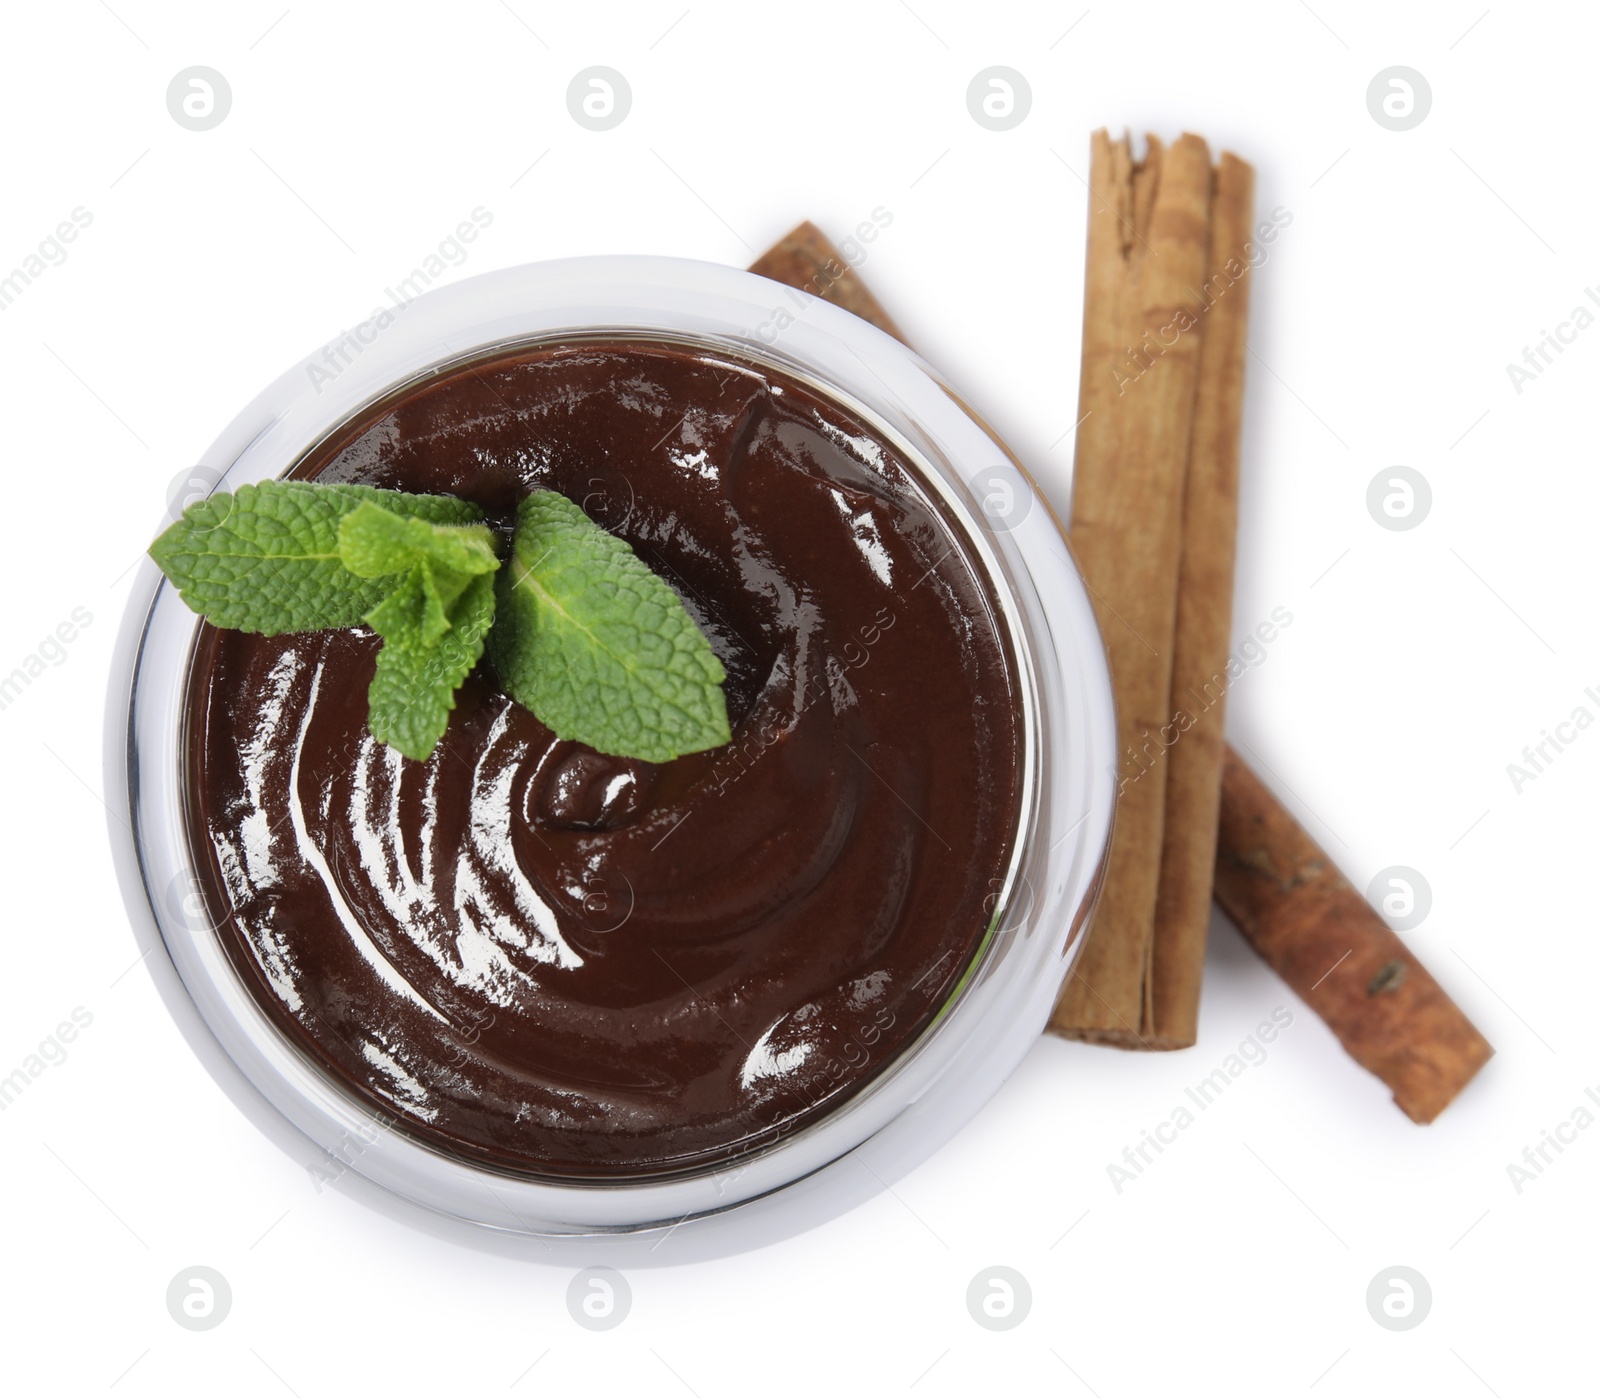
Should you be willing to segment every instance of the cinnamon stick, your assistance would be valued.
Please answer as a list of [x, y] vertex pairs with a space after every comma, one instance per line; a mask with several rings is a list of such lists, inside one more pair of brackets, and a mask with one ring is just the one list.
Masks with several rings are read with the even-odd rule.
[[1225, 697], [1228, 689], [1250, 265], [1251, 261], [1254, 172], [1248, 164], [1225, 151], [1213, 176], [1208, 274], [1200, 292], [1202, 303], [1201, 347], [1182, 522], [1182, 549], [1172, 678], [1174, 743], [1167, 749], [1167, 785], [1158, 897], [1147, 974], [1150, 1025], [1144, 1035], [1162, 1047], [1187, 1047], [1196, 1041], [1201, 976], [1211, 906], [1223, 766]]
[[[1156, 1019], [1156, 927], [1166, 830], [1171, 744], [1176, 736], [1173, 686], [1185, 496], [1205, 325], [1198, 297], [1208, 274], [1212, 173], [1208, 149], [1200, 137], [1184, 135], [1168, 150], [1152, 136], [1144, 161], [1134, 162], [1127, 137], [1115, 142], [1102, 130], [1093, 137], [1080, 399], [1069, 540], [1094, 602], [1108, 656], [1117, 708], [1121, 780], [1105, 887], [1082, 953], [1049, 1024], [1066, 1036], [1139, 1048], [1180, 1048], [1193, 1043], [1192, 1007], [1175, 1030]], [[1169, 951], [1186, 953], [1192, 963], [1169, 983], [1162, 1005], [1197, 997], [1204, 929], [1169, 941]], [[1184, 847], [1174, 860], [1187, 871], [1194, 863], [1187, 848], [1205, 834], [1174, 826], [1172, 839]], [[1231, 600], [1231, 546], [1226, 581]]]
[[1231, 748], [1224, 769], [1215, 896], [1255, 950], [1332, 1029], [1349, 1054], [1391, 1088], [1395, 1103], [1416, 1123], [1431, 1123], [1492, 1055], [1492, 1048], [1409, 950]]

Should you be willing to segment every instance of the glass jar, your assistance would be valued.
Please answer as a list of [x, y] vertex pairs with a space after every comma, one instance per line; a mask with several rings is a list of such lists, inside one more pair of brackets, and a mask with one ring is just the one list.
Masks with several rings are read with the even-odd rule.
[[166, 999], [219, 1080], [255, 1114], [264, 1102], [331, 1158], [405, 1199], [463, 1221], [512, 1232], [561, 1235], [689, 1227], [732, 1211], [748, 1238], [756, 1216], [782, 1229], [836, 1210], [862, 1193], [850, 1156], [870, 1143], [872, 1178], [889, 1182], [939, 1147], [993, 1095], [1041, 1033], [1078, 948], [1102, 875], [1114, 807], [1116, 740], [1108, 669], [1089, 598], [1049, 507], [1003, 446], [934, 371], [903, 344], [842, 309], [741, 270], [679, 259], [598, 256], [523, 266], [478, 276], [384, 311], [283, 375], [231, 423], [194, 473], [198, 486], [221, 490], [282, 475], [358, 411], [395, 390], [492, 349], [600, 336], [684, 340], [791, 374], [842, 404], [893, 443], [966, 536], [999, 604], [1016, 656], [1021, 738], [1021, 821], [994, 905], [994, 927], [971, 967], [924, 1032], [841, 1103], [759, 1153], [671, 1179], [578, 1183], [527, 1178], [460, 1161], [412, 1138], [309, 1061], [273, 1025], [239, 978], [198, 901], [186, 834], [183, 754], [189, 660], [200, 622], [146, 558], [121, 631], [108, 710], [107, 783], [113, 845], [130, 918]]

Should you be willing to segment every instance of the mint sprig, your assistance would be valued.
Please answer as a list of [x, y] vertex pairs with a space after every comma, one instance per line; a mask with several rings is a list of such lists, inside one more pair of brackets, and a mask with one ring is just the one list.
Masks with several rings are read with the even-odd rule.
[[369, 727], [376, 738], [414, 759], [428, 759], [447, 727], [458, 689], [489, 646], [507, 692], [557, 733], [607, 753], [659, 762], [729, 741], [723, 668], [679, 597], [622, 541], [591, 521], [579, 507], [554, 491], [535, 491], [519, 507], [510, 568], [502, 568], [496, 536], [475, 506], [454, 497], [414, 494], [349, 485], [273, 480], [197, 502], [151, 546], [151, 555], [188, 605], [217, 626], [269, 635], [367, 625], [384, 639], [369, 692]]

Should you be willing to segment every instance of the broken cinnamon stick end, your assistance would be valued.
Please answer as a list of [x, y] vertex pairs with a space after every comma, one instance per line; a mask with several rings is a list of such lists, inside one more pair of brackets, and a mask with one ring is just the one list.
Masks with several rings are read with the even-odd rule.
[[822, 231], [808, 221], [795, 228], [752, 264], [748, 270], [789, 287], [796, 288], [836, 304], [903, 341], [904, 337], [878, 301], [858, 277], [842, 253]]
[[1415, 1064], [1395, 1087], [1394, 1102], [1412, 1121], [1421, 1125], [1431, 1124], [1471, 1081], [1495, 1053], [1491, 1045], [1469, 1025], [1472, 1037], [1468, 1043], [1455, 1046], [1452, 1053], [1441, 1061], [1436, 1061], [1430, 1056], [1427, 1062]]
[[1171, 1027], [1138, 1029], [1117, 1012], [1109, 1000], [1093, 988], [1080, 972], [1074, 972], [1068, 979], [1046, 1025], [1046, 1031], [1068, 1040], [1133, 1050], [1166, 1051], [1190, 1048], [1196, 1041], [1193, 1033]]
[[1071, 1024], [1058, 1025], [1053, 1019], [1047, 1026], [1047, 1031], [1065, 1040], [1143, 1051], [1174, 1051], [1193, 1047], [1195, 1039], [1158, 1035], [1141, 1036], [1129, 1031], [1117, 1029], [1093, 1029]]

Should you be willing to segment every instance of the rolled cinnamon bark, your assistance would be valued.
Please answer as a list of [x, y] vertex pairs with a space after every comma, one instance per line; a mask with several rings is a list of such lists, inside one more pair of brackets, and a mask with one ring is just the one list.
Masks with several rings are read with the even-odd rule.
[[[1151, 136], [1145, 160], [1134, 161], [1127, 137], [1115, 142], [1102, 130], [1093, 136], [1080, 397], [1069, 540], [1092, 597], [1110, 662], [1117, 712], [1120, 779], [1115, 823], [1104, 890], [1080, 957], [1051, 1019], [1051, 1029], [1066, 1036], [1136, 1048], [1178, 1048], [1193, 1043], [1193, 1015], [1175, 1036], [1156, 1021], [1154, 1001], [1157, 907], [1161, 879], [1173, 742], [1177, 737], [1173, 685], [1185, 495], [1204, 332], [1201, 286], [1207, 280], [1212, 174], [1209, 152], [1201, 138], [1185, 134], [1169, 150]], [[1183, 938], [1172, 948], [1191, 957], [1178, 981], [1178, 999], [1197, 997], [1204, 930], [1198, 944]], [[1191, 831], [1175, 827], [1171, 838], [1189, 847]]]
[[1431, 1123], [1493, 1054], [1489, 1044], [1313, 840], [1230, 748], [1225, 760], [1215, 892], [1218, 901], [1257, 952], [1332, 1029], [1348, 1053], [1392, 1089], [1395, 1103], [1416, 1123]]
[[1225, 151], [1213, 176], [1208, 274], [1201, 291], [1203, 327], [1184, 503], [1172, 687], [1175, 742], [1167, 751], [1167, 784], [1158, 899], [1148, 969], [1150, 1028], [1146, 1035], [1161, 1047], [1186, 1047], [1195, 1043], [1201, 978], [1211, 906], [1223, 764], [1225, 703], [1229, 672], [1252, 226], [1254, 172], [1248, 164]]

